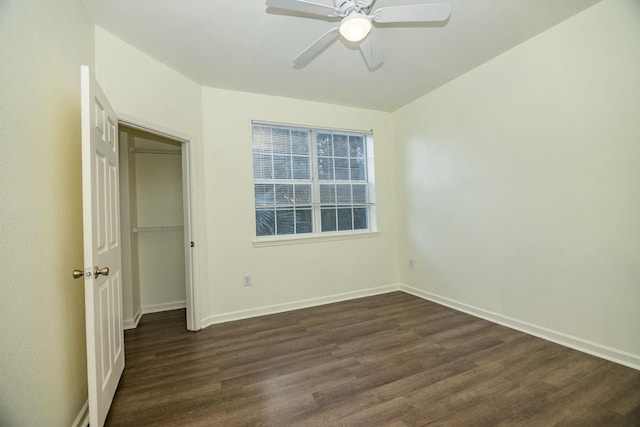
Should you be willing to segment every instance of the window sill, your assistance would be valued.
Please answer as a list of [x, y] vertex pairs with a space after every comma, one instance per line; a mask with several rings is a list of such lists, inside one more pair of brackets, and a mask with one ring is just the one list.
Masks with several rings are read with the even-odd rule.
[[349, 240], [367, 238], [373, 238], [378, 237], [380, 233], [376, 231], [367, 231], [363, 232], [339, 233], [331, 234], [293, 237], [289, 236], [262, 238], [257, 238], [253, 242], [253, 247], [264, 247], [286, 245], [292, 245], [323, 242], [345, 240]]

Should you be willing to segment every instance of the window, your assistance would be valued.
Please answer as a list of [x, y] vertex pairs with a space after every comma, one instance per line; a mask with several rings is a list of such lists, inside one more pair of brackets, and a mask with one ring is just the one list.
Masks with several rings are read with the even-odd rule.
[[350, 233], [375, 230], [374, 213], [372, 149], [372, 134], [332, 130], [322, 130], [253, 122], [253, 151], [256, 233], [257, 237], [292, 235], [299, 237], [321, 235], [327, 233]]

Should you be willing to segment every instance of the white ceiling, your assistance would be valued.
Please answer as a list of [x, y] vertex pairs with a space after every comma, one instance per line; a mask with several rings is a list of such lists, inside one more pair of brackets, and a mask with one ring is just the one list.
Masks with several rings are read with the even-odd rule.
[[[446, 25], [405, 24], [399, 27], [381, 26], [374, 28], [375, 40], [382, 52], [384, 64], [374, 71], [368, 69], [358, 49], [339, 40], [302, 69], [293, 69], [292, 59], [328, 30], [336, 26], [335, 20], [317, 19], [291, 12], [266, 8], [264, 0], [84, 0], [95, 23], [111, 33], [204, 86], [274, 95], [386, 111], [392, 111], [596, 3], [601, 0], [451, 0], [452, 14]], [[373, 7], [439, 2], [432, 0], [378, 0]], [[332, 4], [332, 0], [313, 0], [318, 3]]]

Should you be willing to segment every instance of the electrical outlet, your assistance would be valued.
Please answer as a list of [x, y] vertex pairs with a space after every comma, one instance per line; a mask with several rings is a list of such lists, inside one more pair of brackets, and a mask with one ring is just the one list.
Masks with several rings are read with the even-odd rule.
[[414, 268], [414, 261], [413, 259], [409, 259], [409, 268], [412, 269]]
[[250, 275], [247, 275], [243, 276], [243, 285], [246, 286], [250, 286], [251, 284], [251, 277]]

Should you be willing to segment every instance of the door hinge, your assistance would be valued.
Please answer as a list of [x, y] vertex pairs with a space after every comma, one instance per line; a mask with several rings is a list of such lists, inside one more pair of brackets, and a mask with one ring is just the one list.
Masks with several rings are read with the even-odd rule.
[[193, 240], [192, 242], [191, 240], [190, 245], [191, 248], [195, 247], [195, 244]]

